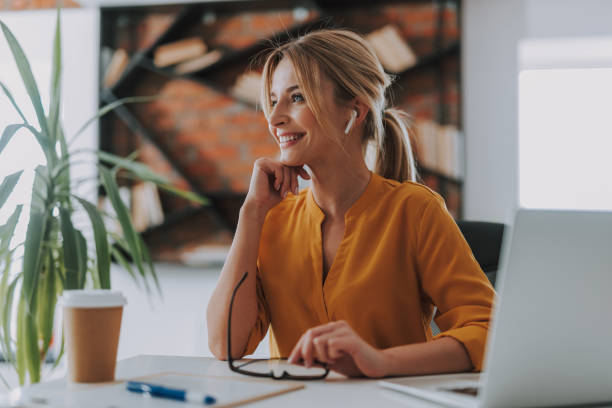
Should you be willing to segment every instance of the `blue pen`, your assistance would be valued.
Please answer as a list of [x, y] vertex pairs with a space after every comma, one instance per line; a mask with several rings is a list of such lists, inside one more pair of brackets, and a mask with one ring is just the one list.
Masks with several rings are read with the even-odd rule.
[[188, 402], [200, 403], [206, 405], [212, 405], [216, 403], [216, 399], [213, 397], [200, 392], [190, 391], [182, 389], [170, 388], [165, 386], [142, 382], [132, 381], [127, 381], [126, 386], [127, 390], [134, 392], [141, 393], [156, 397], [171, 399]]

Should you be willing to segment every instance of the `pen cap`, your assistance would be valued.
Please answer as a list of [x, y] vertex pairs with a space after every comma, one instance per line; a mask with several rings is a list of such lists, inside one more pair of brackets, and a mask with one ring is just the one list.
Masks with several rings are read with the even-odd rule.
[[97, 308], [118, 307], [123, 306], [128, 302], [120, 291], [116, 291], [103, 289], [86, 289], [84, 290], [64, 290], [62, 295], [59, 300], [59, 304], [65, 307], [84, 308]]

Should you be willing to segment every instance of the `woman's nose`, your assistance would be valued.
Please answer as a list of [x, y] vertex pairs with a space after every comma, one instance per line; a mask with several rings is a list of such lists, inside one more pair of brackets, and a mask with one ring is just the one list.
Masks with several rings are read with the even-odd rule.
[[277, 103], [272, 109], [270, 114], [269, 121], [270, 125], [275, 126], [279, 126], [287, 123], [288, 120], [288, 116], [284, 110], [281, 103]]

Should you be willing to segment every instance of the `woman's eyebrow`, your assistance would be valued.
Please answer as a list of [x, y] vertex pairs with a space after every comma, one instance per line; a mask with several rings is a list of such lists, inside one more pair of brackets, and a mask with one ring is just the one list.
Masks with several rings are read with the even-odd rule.
[[[299, 88], [299, 85], [293, 85], [287, 88], [286, 87], [285, 93], [289, 93], [294, 90]], [[277, 95], [273, 92], [270, 92], [270, 96], [275, 96]]]

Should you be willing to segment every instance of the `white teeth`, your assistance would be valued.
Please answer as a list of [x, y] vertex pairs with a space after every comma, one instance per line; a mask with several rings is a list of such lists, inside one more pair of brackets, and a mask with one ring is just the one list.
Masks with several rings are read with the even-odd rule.
[[279, 136], [279, 139], [281, 143], [284, 143], [296, 140], [303, 136], [300, 134], [299, 135], [283, 136]]

